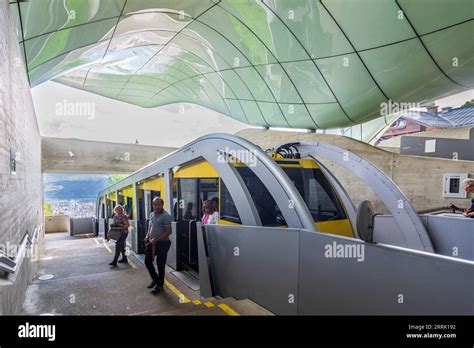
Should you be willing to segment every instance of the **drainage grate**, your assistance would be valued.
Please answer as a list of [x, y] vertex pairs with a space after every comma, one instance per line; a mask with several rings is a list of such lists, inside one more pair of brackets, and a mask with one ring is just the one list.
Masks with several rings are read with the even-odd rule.
[[49, 274], [44, 274], [46, 275], [42, 275], [37, 279], [42, 280], [49, 280], [55, 277], [53, 276], [55, 275]]

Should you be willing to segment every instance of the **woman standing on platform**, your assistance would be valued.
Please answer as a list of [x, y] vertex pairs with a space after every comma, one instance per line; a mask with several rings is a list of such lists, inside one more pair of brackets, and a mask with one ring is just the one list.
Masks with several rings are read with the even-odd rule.
[[[128, 261], [125, 253], [126, 245], [126, 240], [128, 236], [128, 231], [129, 223], [128, 216], [124, 214], [123, 206], [117, 205], [114, 209], [115, 214], [113, 218], [113, 223], [111, 227], [122, 232], [120, 237], [117, 241], [115, 247], [115, 256], [113, 260], [109, 265], [115, 267], [117, 266], [117, 262], [121, 263], [125, 263]], [[122, 259], [118, 261], [121, 252], [122, 254]]]

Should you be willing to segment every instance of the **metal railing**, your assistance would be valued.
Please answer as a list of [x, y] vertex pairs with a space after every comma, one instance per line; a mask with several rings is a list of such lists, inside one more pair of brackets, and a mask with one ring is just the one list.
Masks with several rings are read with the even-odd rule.
[[9, 273], [15, 273], [17, 270], [23, 259], [25, 254], [25, 250], [34, 243], [37, 238], [39, 234], [43, 229], [44, 224], [41, 224], [35, 228], [31, 236], [26, 232], [21, 241], [14, 257], [14, 258], [8, 256], [4, 254], [0, 256], [0, 270]]

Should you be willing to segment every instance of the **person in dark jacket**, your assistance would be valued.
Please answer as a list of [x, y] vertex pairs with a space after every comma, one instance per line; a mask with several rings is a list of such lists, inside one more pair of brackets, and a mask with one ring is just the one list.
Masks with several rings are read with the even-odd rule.
[[[111, 224], [111, 228], [120, 230], [122, 232], [120, 237], [117, 241], [115, 247], [115, 255], [113, 261], [109, 265], [113, 267], [117, 267], [117, 262], [122, 263], [127, 263], [127, 257], [125, 253], [126, 249], [126, 240], [128, 236], [128, 231], [129, 223], [128, 216], [124, 213], [124, 209], [118, 204], [114, 209], [115, 214], [113, 218], [113, 223]], [[122, 255], [122, 259], [118, 260], [121, 253]]]

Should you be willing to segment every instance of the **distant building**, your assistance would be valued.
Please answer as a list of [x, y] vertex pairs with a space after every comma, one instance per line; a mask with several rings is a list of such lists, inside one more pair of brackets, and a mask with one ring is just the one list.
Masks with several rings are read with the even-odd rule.
[[457, 108], [444, 108], [441, 110], [436, 106], [429, 106], [426, 111], [410, 111], [404, 114], [389, 127], [379, 139], [379, 142], [393, 137], [438, 129], [449, 128], [457, 128], [470, 126], [474, 126], [474, 106], [465, 106]]

